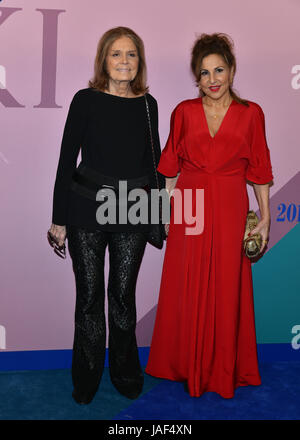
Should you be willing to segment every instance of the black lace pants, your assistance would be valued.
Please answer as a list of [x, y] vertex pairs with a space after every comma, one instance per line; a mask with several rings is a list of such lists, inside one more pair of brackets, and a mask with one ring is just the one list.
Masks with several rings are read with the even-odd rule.
[[93, 395], [97, 391], [102, 375], [104, 366], [106, 343], [106, 326], [104, 306], [105, 298], [104, 268], [105, 250], [108, 244], [109, 256], [108, 303], [109, 345], [109, 369], [112, 382], [115, 386], [143, 384], [143, 375], [139, 360], [135, 333], [136, 325], [136, 314], [135, 293], [137, 277], [146, 245], [146, 236], [140, 232], [131, 233], [98, 231], [90, 232], [75, 226], [67, 225], [68, 246], [72, 261], [76, 284], [75, 332], [74, 337], [72, 365], [72, 373], [73, 385], [77, 392]]

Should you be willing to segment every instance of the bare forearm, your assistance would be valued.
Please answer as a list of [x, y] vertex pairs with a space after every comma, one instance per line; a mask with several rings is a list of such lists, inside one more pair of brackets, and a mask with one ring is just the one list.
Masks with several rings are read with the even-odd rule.
[[270, 216], [269, 197], [269, 184], [259, 185], [261, 184], [253, 184], [254, 190], [255, 195], [258, 203], [261, 217], [261, 219], [268, 220], [270, 220]]
[[171, 194], [176, 185], [177, 180], [179, 176], [179, 174], [175, 177], [171, 177], [173, 178], [166, 177], [165, 182], [166, 180], [166, 190], [167, 190], [169, 194]]

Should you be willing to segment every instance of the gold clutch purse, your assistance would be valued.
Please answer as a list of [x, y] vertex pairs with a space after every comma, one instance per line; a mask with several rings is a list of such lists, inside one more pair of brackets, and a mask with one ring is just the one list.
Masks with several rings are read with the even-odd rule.
[[260, 249], [262, 244], [262, 238], [261, 234], [258, 233], [251, 236], [247, 236], [257, 225], [259, 221], [258, 217], [257, 216], [254, 211], [249, 211], [247, 215], [246, 225], [243, 243], [245, 253], [248, 258], [253, 258], [257, 257], [260, 253]]

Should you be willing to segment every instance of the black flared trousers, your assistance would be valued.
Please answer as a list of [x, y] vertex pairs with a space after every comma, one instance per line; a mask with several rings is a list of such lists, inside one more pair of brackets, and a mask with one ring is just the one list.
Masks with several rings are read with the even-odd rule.
[[109, 275], [107, 293], [108, 300], [109, 356], [109, 369], [112, 382], [116, 387], [124, 385], [143, 383], [143, 373], [140, 365], [135, 332], [136, 326], [136, 307], [135, 294], [137, 278], [146, 245], [146, 236], [141, 232], [108, 232], [99, 230], [91, 232], [77, 226], [67, 225], [67, 231], [68, 247], [72, 260], [76, 284], [75, 331], [74, 337], [72, 367], [72, 377], [75, 390], [80, 393], [93, 395], [97, 390], [103, 373], [106, 345], [106, 323], [104, 306], [105, 300], [104, 266], [106, 245], [109, 252]]

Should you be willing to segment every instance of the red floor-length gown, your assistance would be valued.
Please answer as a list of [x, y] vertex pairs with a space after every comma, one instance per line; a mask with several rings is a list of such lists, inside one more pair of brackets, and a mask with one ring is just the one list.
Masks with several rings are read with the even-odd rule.
[[250, 260], [244, 255], [242, 245], [249, 202], [246, 186], [246, 179], [257, 184], [265, 184], [273, 180], [269, 150], [266, 142], [263, 111], [259, 105], [250, 101], [248, 107], [233, 100], [229, 107], [220, 127], [214, 138], [210, 134], [201, 98], [182, 101], [172, 113], [170, 134], [157, 170], [165, 176], [174, 177], [180, 172], [176, 187], [182, 190], [189, 188], [193, 191], [193, 214], [195, 214], [195, 188], [204, 189], [204, 229], [200, 235], [185, 235], [186, 223], [174, 224], [174, 203], [167, 242], [155, 325], [146, 373], [158, 377], [179, 381], [187, 381], [190, 395], [197, 397], [207, 391], [215, 391], [225, 398], [232, 398], [236, 387], [246, 385], [259, 385], [261, 381], [258, 368], [254, 314], [251, 266]]

